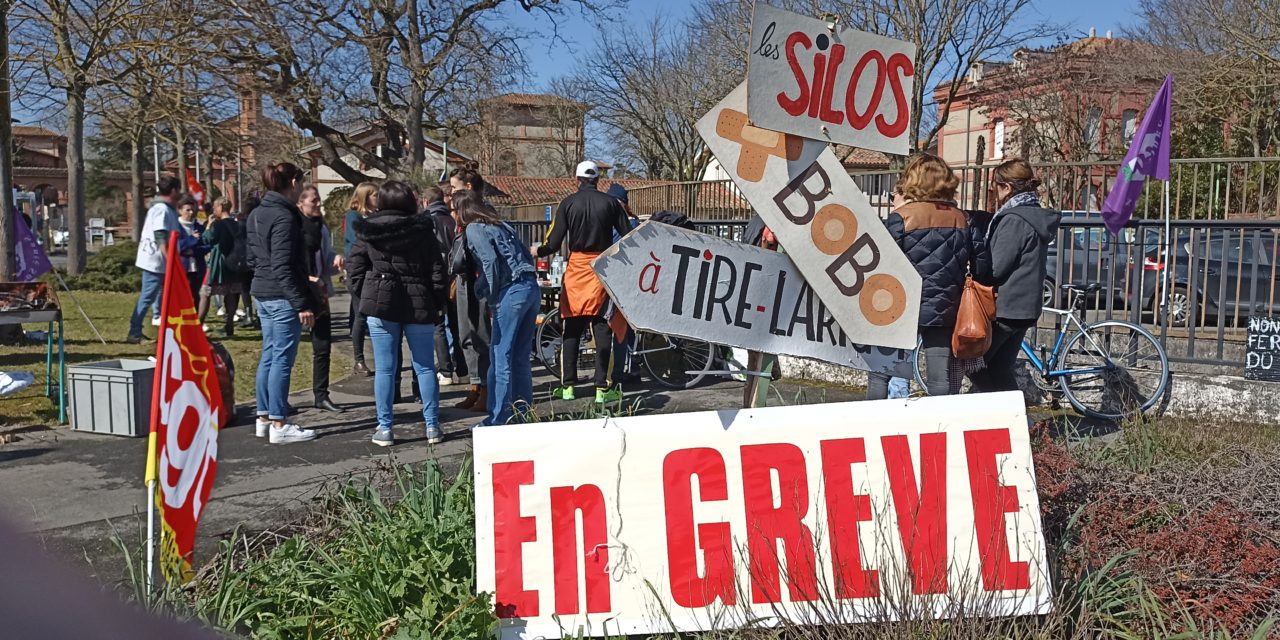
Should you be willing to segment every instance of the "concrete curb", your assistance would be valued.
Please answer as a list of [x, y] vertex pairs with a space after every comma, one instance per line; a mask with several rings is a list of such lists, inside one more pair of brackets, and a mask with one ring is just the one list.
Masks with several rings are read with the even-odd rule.
[[[1215, 420], [1233, 420], [1264, 424], [1280, 425], [1280, 384], [1249, 380], [1236, 376], [1175, 373], [1170, 383], [1169, 399], [1161, 415], [1183, 418], [1211, 418]], [[784, 374], [788, 378], [849, 386], [865, 386], [867, 381], [866, 372], [829, 363], [793, 357], [784, 356], [780, 358]]]

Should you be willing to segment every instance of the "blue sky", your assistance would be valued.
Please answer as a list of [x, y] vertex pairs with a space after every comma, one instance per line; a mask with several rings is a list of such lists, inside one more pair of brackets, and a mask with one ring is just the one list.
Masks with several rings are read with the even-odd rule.
[[[595, 46], [599, 29], [596, 23], [583, 17], [575, 10], [571, 10], [560, 23], [558, 40], [550, 36], [548, 24], [540, 19], [529, 26], [544, 32], [543, 37], [533, 39], [525, 49], [531, 73], [522, 86], [511, 89], [522, 91], [539, 91], [545, 89], [554, 78], [572, 72], [579, 57], [588, 55]], [[1094, 26], [1100, 35], [1111, 29], [1117, 33], [1133, 21], [1131, 12], [1137, 9], [1137, 0], [1034, 0], [1033, 10], [1045, 19], [1068, 26], [1073, 35], [1083, 36]], [[614, 21], [626, 20], [637, 26], [643, 25], [660, 12], [667, 18], [674, 21], [688, 16], [690, 3], [686, 0], [630, 0], [628, 9], [603, 18], [605, 30]], [[34, 115], [14, 104], [15, 117], [29, 122]], [[523, 17], [523, 12], [516, 11], [513, 17]], [[1027, 43], [1032, 46], [1046, 43]]]
[[[552, 43], [550, 38], [532, 43], [526, 50], [533, 74], [528, 80], [527, 90], [543, 90], [551, 80], [572, 70], [578, 57], [589, 53], [596, 41], [597, 27], [575, 13], [561, 22], [560, 35], [568, 43]], [[1044, 19], [1067, 26], [1073, 35], [1084, 36], [1094, 26], [1100, 36], [1110, 29], [1118, 34], [1133, 21], [1132, 12], [1138, 9], [1137, 0], [1035, 0], [1033, 7]], [[613, 19], [626, 19], [637, 25], [643, 25], [659, 12], [673, 20], [685, 17], [689, 11], [690, 2], [675, 0], [630, 0], [630, 6], [623, 16], [614, 16]]]

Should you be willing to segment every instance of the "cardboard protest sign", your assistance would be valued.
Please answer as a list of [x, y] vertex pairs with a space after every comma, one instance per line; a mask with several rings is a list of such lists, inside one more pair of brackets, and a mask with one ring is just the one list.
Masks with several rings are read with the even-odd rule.
[[1248, 323], [1245, 375], [1245, 379], [1280, 382], [1280, 318], [1265, 316], [1250, 316]]
[[746, 112], [757, 127], [810, 138], [902, 155], [909, 153], [910, 102], [913, 89], [915, 44], [853, 30], [833, 31], [827, 22], [759, 3], [755, 6], [748, 60], [749, 105]]
[[813, 358], [865, 370], [887, 372], [905, 378], [912, 378], [911, 351], [853, 344], [786, 255], [740, 243], [655, 222], [645, 222], [596, 259], [592, 266], [627, 319], [639, 329], [763, 352]]
[[699, 121], [696, 128], [716, 158], [786, 250], [814, 292], [822, 300], [854, 343], [914, 350], [917, 338], [921, 279], [914, 266], [896, 244], [868, 200], [842, 166], [827, 143], [758, 128], [747, 121], [745, 84], [738, 87]]
[[1009, 393], [970, 395], [486, 427], [474, 432], [478, 590], [493, 593], [502, 638], [556, 638], [726, 629], [780, 617], [805, 624], [965, 616], [1031, 615], [1049, 612], [1051, 589], [1022, 394]]

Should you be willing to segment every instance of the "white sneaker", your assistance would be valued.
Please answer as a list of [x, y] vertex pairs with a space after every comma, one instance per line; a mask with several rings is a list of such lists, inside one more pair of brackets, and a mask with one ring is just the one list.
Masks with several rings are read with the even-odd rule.
[[225, 315], [225, 308], [218, 308], [216, 314], [216, 315], [220, 317], [224, 317]]
[[210, 328], [208, 324], [203, 324], [202, 327], [203, 332], [207, 334], [210, 332]]
[[316, 439], [316, 433], [312, 430], [302, 428], [295, 424], [285, 424], [282, 428], [271, 427], [269, 435], [269, 442], [272, 444], [283, 444], [308, 441]]
[[161, 322], [160, 318], [154, 317], [153, 317], [151, 321], [152, 326], [158, 327], [161, 326]]
[[439, 386], [450, 386], [454, 384], [453, 376], [447, 376], [442, 373], [437, 373], [437, 378]]
[[241, 320], [245, 318], [247, 312], [242, 308], [238, 309], [234, 315], [234, 319]]
[[271, 424], [270, 420], [258, 419], [257, 418], [255, 426], [255, 436], [259, 438], [267, 437]]

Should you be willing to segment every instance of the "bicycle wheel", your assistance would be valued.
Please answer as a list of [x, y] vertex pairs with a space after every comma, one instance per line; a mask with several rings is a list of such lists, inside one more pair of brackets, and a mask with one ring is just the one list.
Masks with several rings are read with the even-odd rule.
[[927, 395], [928, 393], [926, 382], [927, 374], [927, 368], [926, 359], [922, 357], [923, 345], [922, 338], [918, 337], [916, 347], [912, 354], [913, 372], [913, 380], [917, 390]]
[[[557, 309], [552, 309], [543, 315], [537, 334], [535, 348], [538, 359], [553, 378], [560, 379], [560, 357], [563, 341], [563, 322]], [[577, 360], [578, 380], [589, 380], [594, 376], [595, 358], [596, 351], [592, 337], [585, 334], [581, 341]]]
[[1060, 388], [1075, 409], [1086, 416], [1103, 419], [1116, 420], [1146, 412], [1159, 403], [1168, 387], [1169, 367], [1166, 353], [1155, 337], [1145, 329], [1132, 323], [1112, 320], [1088, 326], [1071, 337], [1064, 349], [1060, 370], [1067, 372], [1059, 378]]
[[703, 379], [712, 366], [714, 351], [714, 347], [706, 342], [646, 332], [637, 332], [636, 341], [639, 350], [632, 354], [640, 356], [644, 366], [653, 380], [663, 387], [674, 389], [687, 389], [692, 387]]
[[562, 327], [558, 309], [554, 308], [541, 316], [535, 340], [535, 355], [544, 368], [554, 377], [559, 378], [558, 358], [562, 340]]

